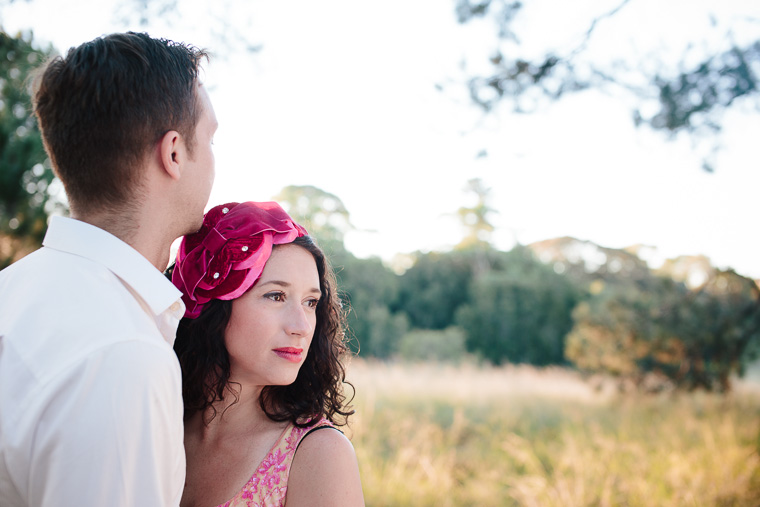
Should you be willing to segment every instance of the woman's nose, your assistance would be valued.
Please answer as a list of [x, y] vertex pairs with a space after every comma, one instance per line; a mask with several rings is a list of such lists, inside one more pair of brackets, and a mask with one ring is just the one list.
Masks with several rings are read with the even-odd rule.
[[304, 336], [309, 334], [313, 328], [312, 320], [307, 312], [308, 309], [299, 304], [294, 304], [288, 313], [286, 324], [286, 332], [291, 335]]

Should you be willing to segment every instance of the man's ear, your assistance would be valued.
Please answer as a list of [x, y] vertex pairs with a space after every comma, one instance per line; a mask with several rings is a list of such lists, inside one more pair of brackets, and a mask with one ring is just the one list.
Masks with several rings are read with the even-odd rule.
[[180, 164], [184, 155], [183, 148], [184, 148], [180, 134], [176, 131], [170, 129], [161, 139], [159, 145], [159, 154], [162, 167], [172, 179], [179, 180], [181, 176], [180, 168]]

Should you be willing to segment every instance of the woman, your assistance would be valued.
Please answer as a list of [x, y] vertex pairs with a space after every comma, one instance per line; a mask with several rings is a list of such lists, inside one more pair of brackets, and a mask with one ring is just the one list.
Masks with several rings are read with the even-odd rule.
[[350, 412], [341, 389], [346, 374], [339, 358], [345, 353], [344, 315], [335, 290], [334, 276], [321, 250], [277, 204], [248, 202], [220, 205], [207, 212], [201, 230], [182, 239], [171, 279], [182, 292], [187, 309], [178, 330], [175, 348], [182, 368], [185, 411], [185, 445], [187, 456], [187, 478], [181, 506], [347, 506], [364, 505], [356, 456], [350, 441], [334, 426], [344, 424]]

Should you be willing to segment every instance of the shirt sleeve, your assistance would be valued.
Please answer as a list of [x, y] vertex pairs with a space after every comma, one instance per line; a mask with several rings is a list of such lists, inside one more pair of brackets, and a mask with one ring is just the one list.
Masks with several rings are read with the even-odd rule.
[[30, 506], [121, 506], [162, 507], [179, 505], [185, 478], [185, 457], [183, 443], [181, 380], [179, 365], [171, 348], [135, 340], [111, 345], [90, 355], [85, 361], [69, 369], [59, 382], [38, 422], [30, 464], [28, 487]]

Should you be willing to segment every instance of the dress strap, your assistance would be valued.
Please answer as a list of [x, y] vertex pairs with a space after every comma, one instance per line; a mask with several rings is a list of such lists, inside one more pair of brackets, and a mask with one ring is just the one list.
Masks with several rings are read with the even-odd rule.
[[324, 418], [317, 423], [317, 424], [310, 428], [302, 435], [300, 437], [296, 446], [295, 452], [298, 448], [305, 437], [314, 432], [322, 429], [329, 428], [337, 431], [343, 433], [340, 429], [334, 426], [332, 422], [325, 418]]

